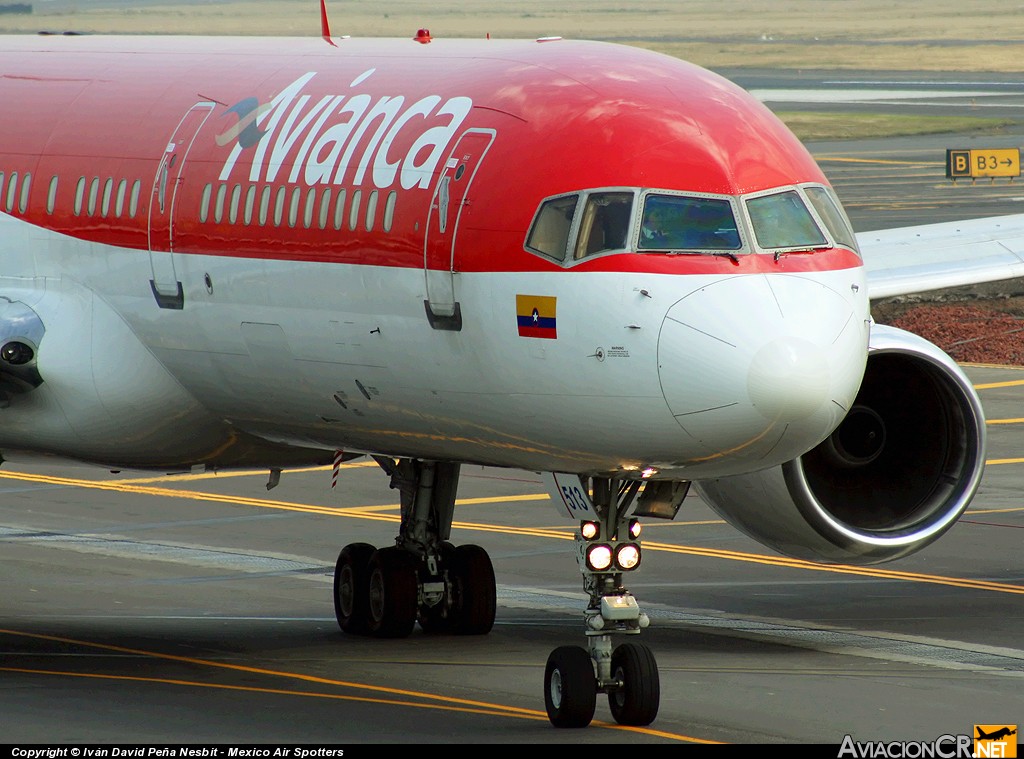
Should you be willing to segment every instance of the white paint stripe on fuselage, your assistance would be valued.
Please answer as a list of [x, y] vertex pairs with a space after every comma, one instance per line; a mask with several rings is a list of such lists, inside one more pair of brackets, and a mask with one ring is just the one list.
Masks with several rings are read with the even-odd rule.
[[[696, 478], [733, 473], [728, 457], [707, 458], [707, 447], [684, 434], [663, 397], [658, 370], [658, 339], [664, 317], [673, 304], [723, 277], [615, 272], [512, 272], [456, 274], [456, 289], [465, 324], [459, 333], [431, 329], [424, 310], [424, 278], [422, 270], [193, 255], [176, 255], [176, 267], [186, 293], [183, 311], [158, 309], [149, 288], [151, 271], [146, 251], [119, 249], [44, 231], [5, 215], [0, 220], [5, 262], [0, 295], [15, 284], [74, 275], [112, 304], [163, 366], [217, 418], [269, 440], [328, 449], [365, 450], [561, 471], [702, 461], [686, 470]], [[555, 296], [557, 339], [520, 337], [517, 325], [516, 294]], [[852, 272], [848, 270], [807, 274], [838, 291], [849, 291]], [[744, 322], [744, 303], [722, 303], [722, 318]], [[207, 292], [205, 276], [209, 275], [214, 291]]]

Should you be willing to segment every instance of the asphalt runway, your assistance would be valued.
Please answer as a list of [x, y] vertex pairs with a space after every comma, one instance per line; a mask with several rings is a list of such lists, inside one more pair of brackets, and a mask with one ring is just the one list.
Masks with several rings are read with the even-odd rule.
[[808, 143], [808, 147], [836, 189], [857, 232], [937, 222], [1024, 213], [1024, 180], [1004, 178], [951, 181], [946, 176], [946, 150], [1018, 148], [1024, 143], [1024, 132], [990, 135], [965, 135], [949, 134], [870, 140]]
[[[663, 694], [659, 719], [648, 729], [615, 726], [603, 696], [591, 728], [556, 731], [544, 714], [542, 683], [546, 657], [557, 645], [582, 644], [583, 589], [569, 540], [574, 525], [559, 520], [536, 473], [464, 467], [453, 541], [484, 545], [494, 561], [498, 584], [498, 618], [492, 634], [480, 638], [414, 635], [399, 641], [343, 636], [334, 623], [330, 575], [340, 546], [357, 540], [387, 546], [396, 534], [397, 498], [376, 466], [359, 460], [345, 467], [332, 491], [330, 470], [285, 473], [279, 488], [265, 490], [267, 472], [189, 476], [112, 473], [54, 463], [0, 467], [0, 734], [4, 743], [331, 744], [506, 744], [841, 743], [846, 734], [858, 741], [932, 741], [942, 735], [971, 734], [974, 725], [1024, 723], [1024, 563], [1020, 548], [1024, 534], [1024, 368], [971, 366], [989, 421], [989, 463], [979, 494], [962, 520], [937, 543], [901, 562], [861, 569], [831, 568], [781, 558], [722, 523], [698, 498], [690, 498], [674, 523], [646, 522], [644, 564], [629, 586], [653, 621], [642, 637], [657, 654]], [[962, 137], [810, 145], [836, 185], [858, 230], [1020, 211], [1016, 183], [952, 184], [944, 178], [945, 146], [953, 139], [991, 142], [991, 138]], [[1020, 145], [1021, 134], [997, 138]]]
[[[809, 148], [839, 193], [857, 232], [926, 223], [1024, 212], [1024, 188], [1019, 177], [952, 181], [946, 178], [946, 150], [1014, 148], [1022, 145], [1022, 126], [990, 134], [943, 134], [886, 139], [807, 143]], [[987, 74], [956, 72], [786, 71], [755, 69], [723, 69], [718, 72], [752, 92], [775, 111], [808, 111], [859, 114], [869, 113], [1024, 120], [1024, 78], [1019, 74]]]

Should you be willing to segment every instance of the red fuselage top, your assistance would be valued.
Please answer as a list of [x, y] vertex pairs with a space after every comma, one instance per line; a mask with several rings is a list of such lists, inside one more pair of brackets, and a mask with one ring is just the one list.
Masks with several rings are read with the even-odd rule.
[[[559, 265], [525, 251], [523, 241], [540, 202], [546, 197], [591, 188], [658, 188], [672, 191], [734, 195], [805, 182], [827, 183], [818, 166], [794, 135], [760, 102], [720, 76], [677, 59], [636, 48], [594, 42], [469, 40], [337, 40], [337, 47], [318, 39], [160, 37], [23, 36], [3, 38], [0, 65], [0, 172], [33, 177], [27, 205], [6, 208], [0, 187], [0, 209], [57, 232], [125, 248], [217, 255], [415, 267], [423, 266], [424, 237], [438, 178], [466, 130], [493, 136], [463, 202], [457, 267], [464, 271], [557, 270]], [[727, 259], [679, 260], [627, 254], [584, 262], [584, 270], [737, 270]], [[365, 205], [391, 206], [393, 219], [358, 229], [333, 205], [341, 192]], [[773, 269], [842, 268], [859, 264], [851, 252], [842, 251], [773, 261]], [[171, 170], [166, 209], [156, 209], [162, 157], [180, 125], [185, 141]], [[139, 183], [135, 213], [111, 211], [120, 180]], [[750, 255], [740, 270], [766, 266]], [[202, 102], [205, 110], [189, 119], [187, 113]]]

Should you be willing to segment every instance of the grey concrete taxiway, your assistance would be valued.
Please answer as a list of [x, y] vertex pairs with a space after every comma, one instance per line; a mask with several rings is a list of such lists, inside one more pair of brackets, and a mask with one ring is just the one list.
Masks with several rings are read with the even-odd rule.
[[[1024, 721], [1024, 412], [1024, 369], [971, 366], [990, 424], [989, 465], [971, 510], [943, 538], [916, 555], [892, 564], [858, 569], [827, 567], [781, 558], [727, 526], [694, 496], [673, 523], [647, 522], [644, 563], [630, 586], [653, 621], [642, 637], [659, 660], [662, 699], [659, 719], [648, 729], [616, 727], [602, 698], [590, 729], [552, 729], [543, 711], [542, 682], [546, 657], [557, 645], [582, 644], [582, 585], [569, 540], [573, 525], [559, 519], [535, 473], [465, 467], [453, 541], [484, 545], [494, 561], [498, 585], [497, 623], [489, 636], [451, 638], [415, 633], [406, 640], [381, 640], [342, 635], [333, 618], [331, 575], [339, 548], [350, 541], [389, 545], [396, 530], [397, 499], [380, 470], [363, 461], [344, 467], [333, 490], [330, 470], [286, 472], [279, 487], [266, 491], [266, 472], [178, 477], [105, 472], [59, 464], [0, 467], [0, 743], [43, 743], [353, 745], [376, 743], [794, 743], [840, 744], [846, 734], [856, 741], [932, 741], [942, 735], [971, 734], [974, 724], [1015, 725]], [[858, 229], [1016, 212], [1021, 198], [1011, 182], [952, 186], [942, 175], [945, 138], [811, 145], [843, 197]], [[997, 138], [1019, 145], [1021, 134]]]

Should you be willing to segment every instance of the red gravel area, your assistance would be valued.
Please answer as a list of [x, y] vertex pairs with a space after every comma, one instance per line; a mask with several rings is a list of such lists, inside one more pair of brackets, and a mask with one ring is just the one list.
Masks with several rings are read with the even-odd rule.
[[884, 314], [875, 313], [876, 321], [894, 326], [917, 334], [934, 343], [960, 363], [980, 363], [1024, 365], [1024, 313], [1015, 299], [996, 301], [998, 307], [991, 305], [992, 300], [985, 304], [966, 304], [962, 303], [909, 305], [898, 308], [898, 313]]

